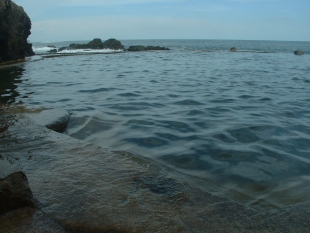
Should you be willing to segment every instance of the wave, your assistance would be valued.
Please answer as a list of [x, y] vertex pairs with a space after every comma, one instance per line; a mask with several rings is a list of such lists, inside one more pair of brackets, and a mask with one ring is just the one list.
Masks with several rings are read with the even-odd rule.
[[58, 51], [58, 48], [54, 47], [46, 46], [41, 47], [37, 47], [33, 46], [32, 48], [36, 55], [37, 54], [46, 54], [50, 53], [51, 50], [57, 49], [57, 51], [58, 52], [53, 52], [53, 54], [92, 54], [112, 53], [123, 52], [123, 50], [102, 49], [67, 49], [60, 51]]
[[112, 53], [123, 52], [123, 50], [119, 50], [105, 49], [65, 49], [67, 50], [63, 50], [59, 52], [56, 53], [61, 54], [86, 54], [84, 53], [95, 54], [108, 53]]

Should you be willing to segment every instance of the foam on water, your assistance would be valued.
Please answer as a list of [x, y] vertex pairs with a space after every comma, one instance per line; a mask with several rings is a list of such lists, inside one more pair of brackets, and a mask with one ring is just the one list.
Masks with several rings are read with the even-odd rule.
[[95, 54], [98, 53], [96, 54], [105, 53], [114, 53], [123, 52], [123, 50], [119, 50], [105, 49], [67, 49], [57, 52], [59, 54], [89, 54], [87, 53], [91, 54]]
[[[123, 52], [123, 50], [102, 49], [101, 49], [65, 49], [65, 50], [54, 52], [52, 53], [63, 54], [92, 54], [109, 53], [114, 53]], [[54, 47], [42, 46], [44, 47], [34, 47], [33, 45], [33, 51], [37, 54], [39, 55], [48, 54], [50, 50], [57, 49], [58, 51], [58, 48]]]
[[55, 48], [45, 46], [43, 47], [33, 47], [35, 46], [32, 47], [34, 52], [36, 53], [34, 54], [42, 54], [47, 53], [51, 50]]

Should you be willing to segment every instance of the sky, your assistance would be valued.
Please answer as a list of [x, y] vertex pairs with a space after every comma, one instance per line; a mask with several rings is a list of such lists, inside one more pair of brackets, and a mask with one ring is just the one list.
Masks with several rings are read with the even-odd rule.
[[51, 1], [43, 0], [12, 0], [18, 5], [22, 6], [32, 21], [32, 33], [29, 38], [30, 42], [47, 42], [89, 40], [96, 38], [106, 39], [115, 38], [119, 40], [130, 39], [206, 39], [261, 40], [300, 41], [310, 41], [310, 0], [55, 0]]

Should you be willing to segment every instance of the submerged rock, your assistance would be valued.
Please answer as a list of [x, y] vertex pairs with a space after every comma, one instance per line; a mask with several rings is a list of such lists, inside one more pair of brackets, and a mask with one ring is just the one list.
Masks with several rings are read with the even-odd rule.
[[0, 62], [6, 62], [14, 60], [23, 59], [27, 56], [31, 56], [35, 54], [32, 49], [32, 44], [28, 43], [27, 40], [28, 36], [30, 35], [31, 23], [30, 19], [22, 7], [19, 6], [10, 0], [0, 0]]
[[293, 52], [295, 53], [293, 54], [298, 55], [303, 55], [305, 53], [301, 50], [297, 50]]
[[28, 184], [28, 180], [26, 176], [23, 172], [15, 172], [3, 179], [0, 179], [0, 215], [8, 212], [14, 210], [24, 207], [35, 207], [34, 203], [32, 199], [33, 196]]
[[[4, 160], [13, 159], [19, 163], [21, 168], [29, 178], [34, 196], [42, 203], [40, 209], [69, 232], [308, 232], [309, 228], [310, 208], [310, 202], [271, 211], [259, 211], [225, 198], [214, 195], [186, 182], [187, 178], [180, 173], [149, 159], [124, 152], [110, 152], [98, 146], [71, 138], [67, 135], [56, 133], [28, 120], [27, 115], [22, 117], [8, 129], [11, 136], [6, 142], [6, 146], [11, 150], [1, 153]], [[4, 232], [22, 232], [15, 229], [21, 229], [18, 223], [16, 227]], [[31, 159], [25, 159], [25, 150], [30, 151]], [[6, 224], [0, 216], [0, 229], [8, 229], [1, 226]], [[21, 224], [29, 225], [27, 220]]]

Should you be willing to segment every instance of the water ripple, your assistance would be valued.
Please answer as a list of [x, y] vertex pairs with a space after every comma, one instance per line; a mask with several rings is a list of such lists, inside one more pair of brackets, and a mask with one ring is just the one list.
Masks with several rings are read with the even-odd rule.
[[[209, 42], [204, 44], [204, 48], [194, 52], [187, 49], [150, 53], [124, 53], [113, 55], [91, 55], [62, 57], [42, 60], [0, 70], [0, 93], [1, 101], [7, 103], [16, 103], [20, 101], [31, 105], [69, 109], [73, 115], [66, 133], [77, 138], [103, 146], [113, 150], [126, 150], [159, 160], [199, 180], [199, 184], [207, 189], [226, 190], [233, 197], [254, 205], [263, 205], [269, 202], [276, 205], [280, 205], [291, 199], [309, 200], [310, 195], [301, 194], [287, 185], [292, 181], [309, 175], [310, 134], [309, 75], [310, 60], [292, 55], [290, 42], [287, 48], [274, 53], [257, 53], [271, 50], [271, 47], [258, 49], [253, 52], [253, 48], [244, 48], [242, 53], [228, 53], [229, 48], [222, 49], [210, 48]], [[217, 185], [213, 187], [204, 184], [206, 180], [213, 180]], [[275, 198], [279, 193], [281, 189], [281, 200]], [[273, 44], [274, 48], [280, 43], [265, 42]], [[243, 46], [244, 41], [238, 45]]]

